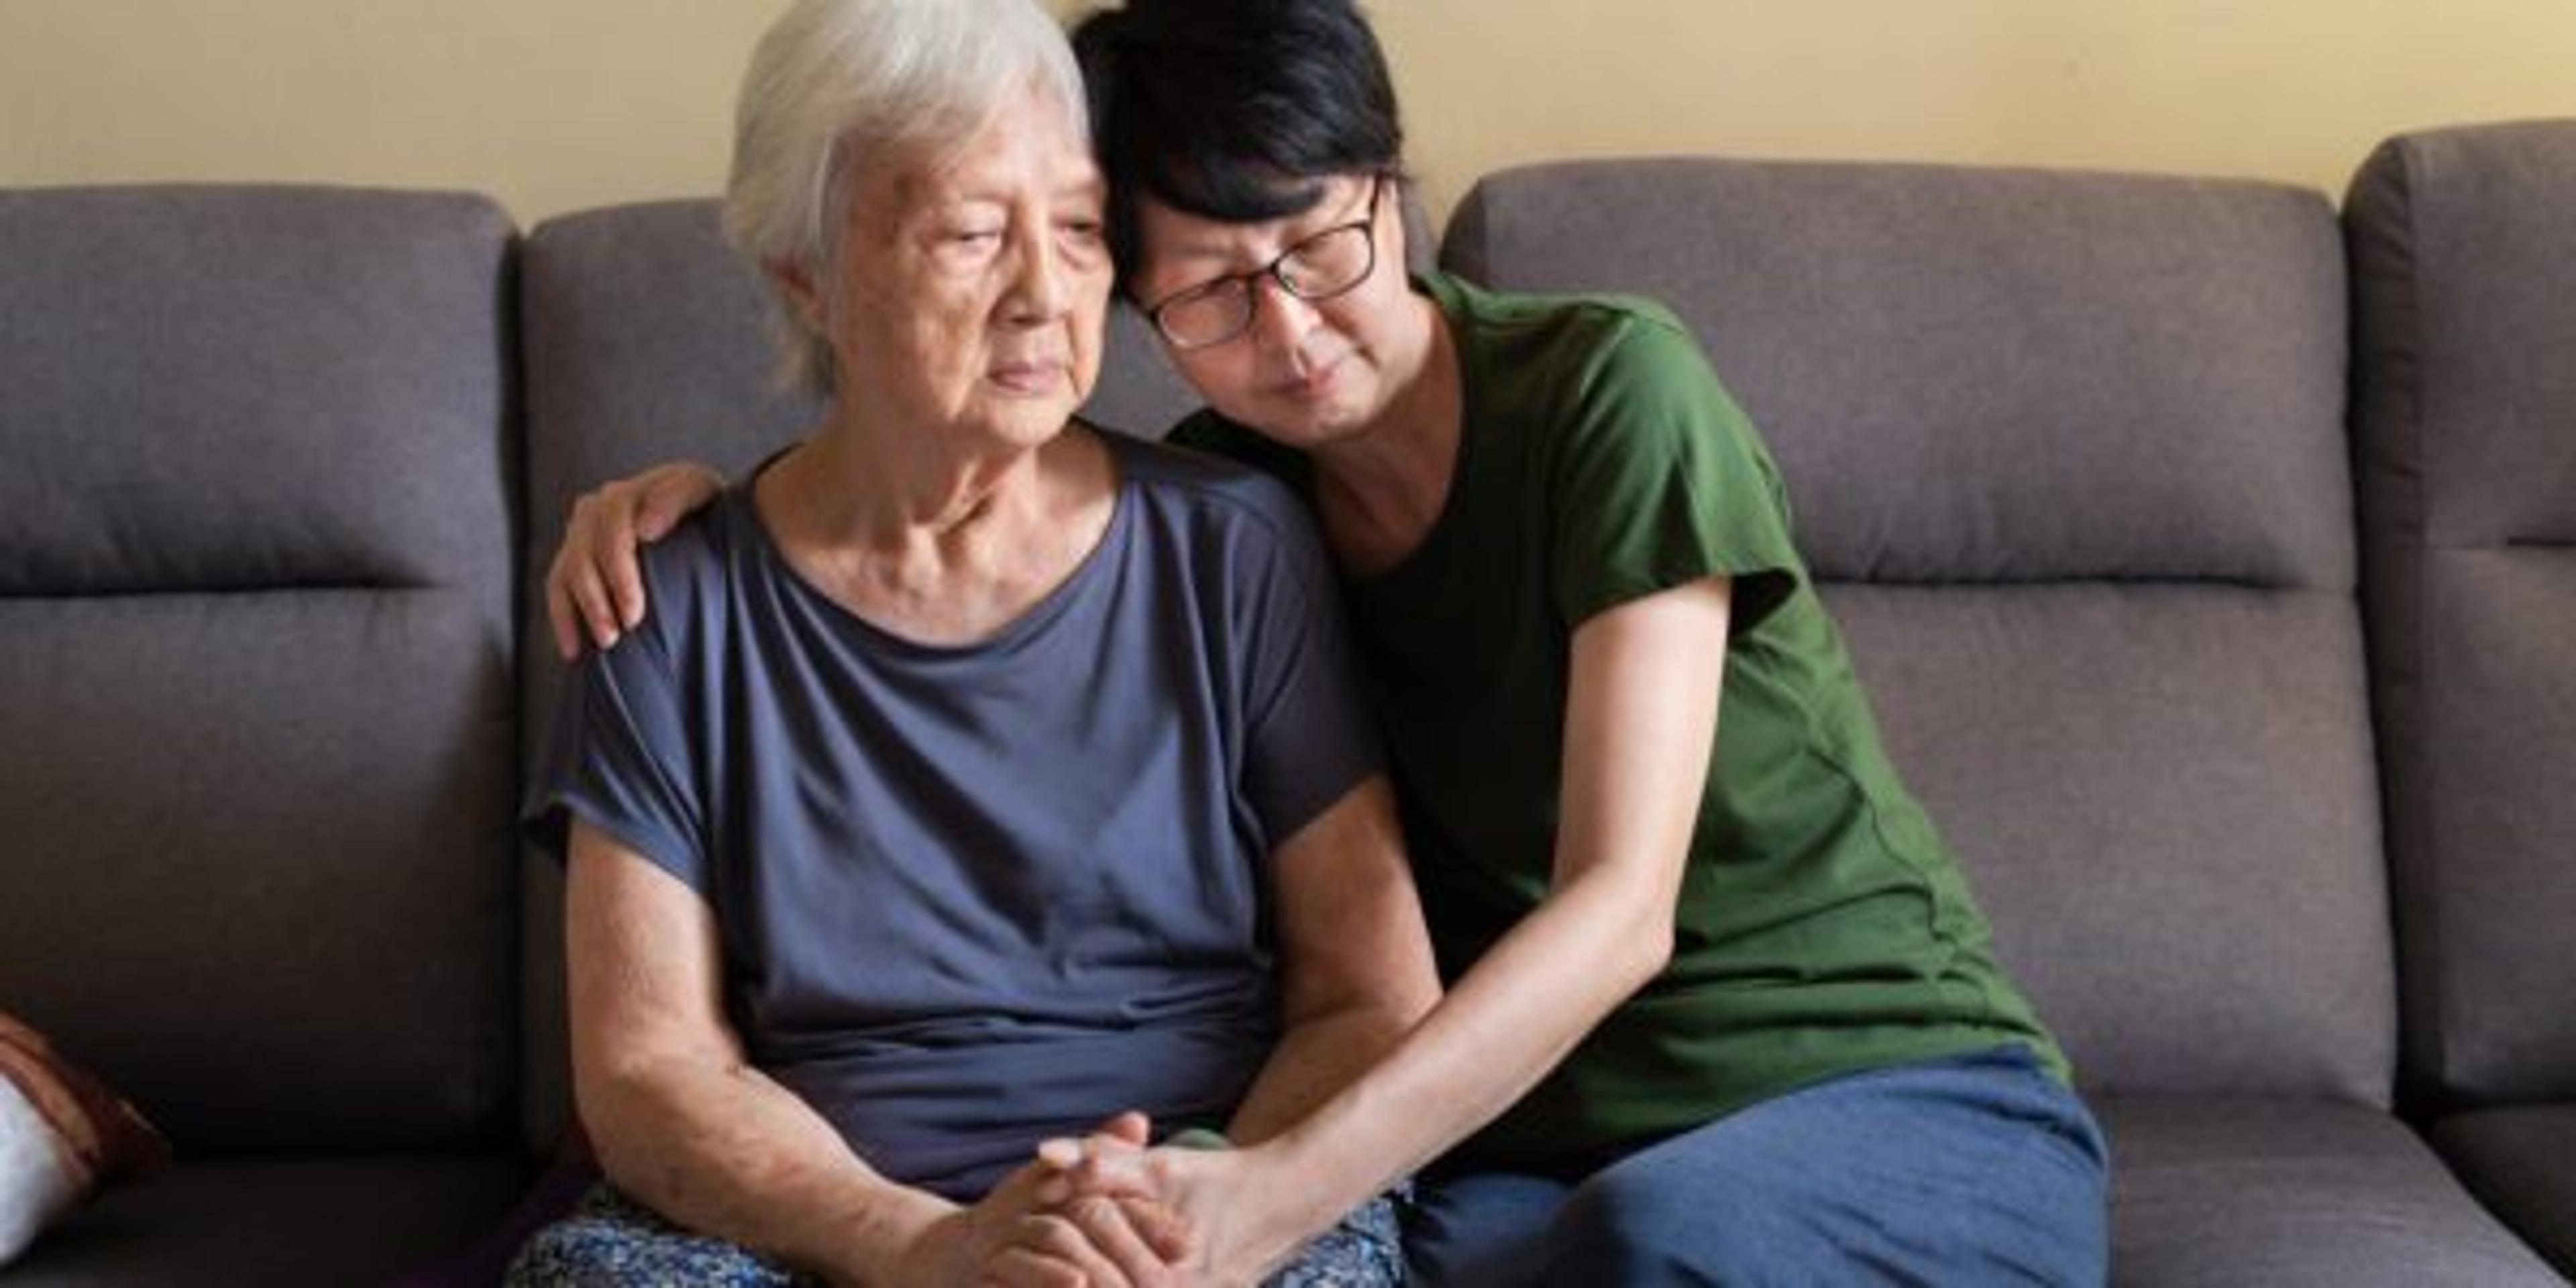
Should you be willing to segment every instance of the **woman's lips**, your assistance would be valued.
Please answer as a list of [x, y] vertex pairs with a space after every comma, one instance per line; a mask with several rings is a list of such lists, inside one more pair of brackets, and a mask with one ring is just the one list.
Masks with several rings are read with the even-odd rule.
[[1299, 401], [1314, 401], [1328, 393], [1348, 355], [1344, 354], [1336, 357], [1327, 362], [1309, 369], [1304, 375], [1280, 382], [1276, 389], [1282, 396]]
[[1033, 395], [1051, 393], [1060, 387], [1064, 378], [1065, 364], [1055, 360], [1037, 361], [1016, 360], [996, 364], [988, 370], [988, 380], [1008, 392]]

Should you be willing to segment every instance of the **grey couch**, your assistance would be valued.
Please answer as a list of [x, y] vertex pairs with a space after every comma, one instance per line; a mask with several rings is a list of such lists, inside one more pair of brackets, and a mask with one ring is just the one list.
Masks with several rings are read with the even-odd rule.
[[[2320, 193], [2255, 183], [1985, 169], [1687, 161], [1575, 163], [1489, 175], [1462, 200], [1438, 251], [1448, 266], [1503, 287], [1642, 290], [1671, 302], [1698, 330], [1785, 466], [1807, 547], [1906, 770], [1972, 868], [2011, 965], [2066, 1041], [2115, 1147], [2115, 1280], [2140, 1284], [2546, 1284], [2576, 1262], [2576, 853], [2576, 251], [2576, 122], [2432, 132], [2393, 141], [2363, 166], [2341, 213]], [[0, 195], [0, 1006], [51, 1032], [164, 1125], [184, 1160], [169, 1175], [87, 1207], [0, 1282], [365, 1282], [470, 1242], [513, 1203], [565, 1123], [552, 873], [516, 847], [512, 797], [558, 676], [529, 595], [571, 493], [603, 476], [683, 453], [739, 468], [792, 435], [813, 409], [766, 392], [757, 294], [718, 249], [708, 202], [589, 211], [518, 234], [479, 198], [283, 189], [148, 188]], [[1123, 316], [1096, 418], [1153, 433], [1190, 402]]]

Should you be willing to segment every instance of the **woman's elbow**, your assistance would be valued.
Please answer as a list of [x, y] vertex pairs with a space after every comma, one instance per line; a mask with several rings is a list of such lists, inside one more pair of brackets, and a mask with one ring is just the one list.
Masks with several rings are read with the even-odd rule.
[[1315, 1017], [1338, 1016], [1341, 1023], [1359, 1025], [1391, 1041], [1414, 1027], [1437, 1006], [1443, 992], [1427, 946], [1417, 960], [1408, 954], [1403, 958], [1347, 967], [1338, 997], [1329, 1001], [1320, 998], [1304, 1012]]
[[1623, 937], [1623, 978], [1630, 994], [1640, 990], [1661, 975], [1671, 962], [1675, 948], [1675, 933], [1670, 915], [1665, 913], [1643, 923], [1634, 932]]
[[1402, 1031], [1411, 1030], [1439, 1004], [1444, 992], [1423, 911], [1408, 874], [1399, 871], [1396, 891], [1386, 900], [1390, 911], [1385, 920], [1393, 929], [1370, 978], [1378, 1009]]
[[651, 1154], [654, 1145], [673, 1136], [686, 1116], [683, 1108], [702, 1096], [706, 1073], [716, 1071], [670, 1054], [628, 1049], [602, 1052], [576, 1052], [573, 1073], [574, 1108], [604, 1170], [612, 1179], [627, 1180], [632, 1167]]
[[1547, 897], [1544, 915], [1564, 919], [1562, 949], [1588, 958], [1592, 976], [1615, 988], [1621, 1000], [1658, 977], [1672, 961], [1676, 946], [1675, 914], [1680, 892], [1676, 881], [1659, 878], [1659, 874], [1599, 866], [1564, 881]]
[[575, 1068], [572, 1088], [575, 1113], [604, 1170], [614, 1178], [620, 1170], [618, 1164], [628, 1158], [632, 1147], [652, 1135], [657, 1104], [665, 1102], [666, 1093], [650, 1070], [636, 1063], [583, 1062]]
[[1384, 1008], [1400, 1029], [1409, 1030], [1427, 1016], [1440, 1002], [1444, 990], [1427, 949], [1417, 967], [1407, 969], [1388, 989]]
[[1606, 975], [1617, 982], [1622, 999], [1643, 988], [1663, 973], [1675, 955], [1674, 899], [1632, 896], [1622, 899], [1620, 914], [1610, 920], [1614, 931], [1604, 963]]

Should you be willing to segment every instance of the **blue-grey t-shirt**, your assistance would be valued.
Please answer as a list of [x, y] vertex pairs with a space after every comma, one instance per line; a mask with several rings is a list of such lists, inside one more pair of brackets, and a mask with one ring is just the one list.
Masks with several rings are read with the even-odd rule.
[[768, 537], [744, 483], [645, 554], [650, 615], [616, 647], [583, 660], [568, 684], [528, 815], [539, 838], [561, 855], [569, 811], [685, 881], [708, 901], [720, 930], [730, 1015], [756, 1065], [819, 1111], [880, 1174], [961, 1199], [979, 1195], [1048, 1135], [1083, 1130], [1130, 1107], [1173, 1122], [1223, 1122], [1276, 1039], [1278, 1001], [1263, 898], [1269, 851], [1379, 766], [1375, 734], [1358, 696], [1332, 576], [1300, 505], [1276, 483], [1213, 459], [1107, 435], [1121, 482], [1103, 540], [1064, 583], [995, 636], [967, 647], [924, 647], [869, 626], [798, 577]]

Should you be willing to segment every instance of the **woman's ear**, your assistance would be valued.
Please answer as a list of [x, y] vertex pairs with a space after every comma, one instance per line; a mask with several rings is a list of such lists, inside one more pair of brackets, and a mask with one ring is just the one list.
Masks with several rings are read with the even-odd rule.
[[1423, 212], [1416, 201], [1416, 181], [1410, 172], [1400, 171], [1389, 177], [1387, 198], [1396, 208], [1387, 214], [1386, 221], [1393, 233], [1392, 244], [1396, 264], [1408, 275], [1418, 270], [1428, 271], [1436, 267], [1427, 255], [1421, 263], [1416, 263], [1417, 246], [1436, 246], [1428, 228], [1418, 228], [1414, 218]]
[[811, 273], [802, 265], [786, 260], [771, 260], [765, 266], [765, 271], [793, 303], [798, 318], [813, 335], [824, 335], [826, 330], [821, 298]]

